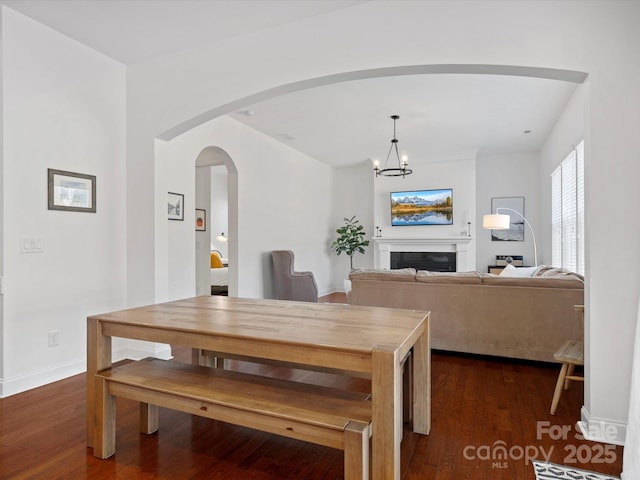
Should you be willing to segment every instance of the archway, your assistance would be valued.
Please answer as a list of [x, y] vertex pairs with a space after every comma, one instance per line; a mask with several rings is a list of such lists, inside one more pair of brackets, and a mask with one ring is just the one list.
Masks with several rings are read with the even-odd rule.
[[[238, 289], [238, 257], [237, 250], [238, 189], [237, 168], [228, 153], [222, 148], [215, 146], [207, 146], [199, 153], [195, 161], [196, 176], [196, 198], [201, 200], [203, 206], [207, 206], [209, 225], [205, 231], [196, 233], [196, 294], [201, 295], [206, 294], [210, 291], [209, 276], [209, 252], [215, 244], [215, 236], [223, 233], [212, 230], [211, 220], [215, 218], [212, 211], [214, 207], [227, 210], [220, 215], [226, 218], [227, 230], [225, 234], [228, 240], [225, 246], [225, 254], [228, 259], [228, 289], [229, 295], [236, 296]], [[226, 205], [211, 205], [211, 198], [212, 186], [211, 181], [212, 168], [225, 174], [227, 179], [226, 190]]]
[[272, 88], [220, 105], [175, 126], [161, 133], [157, 138], [168, 141], [189, 130], [210, 120], [258, 102], [297, 91], [343, 82], [380, 77], [390, 77], [408, 75], [454, 74], [499, 75], [519, 76], [557, 80], [575, 83], [584, 83], [588, 75], [584, 72], [571, 70], [537, 67], [505, 65], [450, 64], [437, 64], [433, 65], [410, 65], [394, 67], [387, 67], [346, 72], [293, 82]]

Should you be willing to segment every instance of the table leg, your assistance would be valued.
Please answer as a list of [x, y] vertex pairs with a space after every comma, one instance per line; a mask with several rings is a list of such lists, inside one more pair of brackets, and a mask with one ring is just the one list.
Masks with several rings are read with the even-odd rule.
[[400, 445], [402, 438], [402, 370], [397, 351], [382, 347], [375, 348], [372, 354], [372, 402], [373, 418], [372, 425], [373, 429], [372, 436], [372, 480], [389, 479], [400, 480]]
[[414, 433], [429, 434], [431, 423], [431, 362], [429, 332], [428, 325], [424, 332], [414, 345], [412, 358], [413, 364], [412, 372], [413, 376], [413, 429]]
[[[96, 396], [100, 386], [96, 383], [98, 381], [95, 376], [98, 372], [111, 367], [111, 337], [107, 337], [102, 334], [100, 322], [96, 319], [88, 317], [87, 322], [87, 402], [86, 406], [87, 422], [87, 446], [93, 448], [95, 444], [96, 433], [102, 435], [103, 418], [98, 418], [98, 402], [102, 400]], [[96, 429], [100, 429], [99, 433]]]

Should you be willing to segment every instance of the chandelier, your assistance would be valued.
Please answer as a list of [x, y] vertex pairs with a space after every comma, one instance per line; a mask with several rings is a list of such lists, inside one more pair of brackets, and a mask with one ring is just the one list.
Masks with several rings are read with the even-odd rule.
[[[396, 121], [400, 118], [397, 114], [390, 117], [393, 121], [393, 137], [391, 140], [391, 145], [385, 161], [384, 168], [380, 169], [380, 164], [378, 160], [374, 160], [374, 171], [377, 177], [381, 175], [384, 176], [402, 176], [403, 178], [407, 175], [413, 173], [411, 169], [408, 168], [408, 163], [406, 154], [400, 157], [398, 149], [398, 140], [396, 137]], [[395, 151], [398, 166], [387, 167], [387, 164], [391, 155], [392, 151]]]

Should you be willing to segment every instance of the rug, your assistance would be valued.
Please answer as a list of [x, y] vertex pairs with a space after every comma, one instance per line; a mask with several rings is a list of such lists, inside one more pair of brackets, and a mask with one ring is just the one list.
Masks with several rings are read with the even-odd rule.
[[532, 461], [537, 480], [616, 480], [620, 480], [620, 478], [579, 469], [555, 464], [537, 461]]

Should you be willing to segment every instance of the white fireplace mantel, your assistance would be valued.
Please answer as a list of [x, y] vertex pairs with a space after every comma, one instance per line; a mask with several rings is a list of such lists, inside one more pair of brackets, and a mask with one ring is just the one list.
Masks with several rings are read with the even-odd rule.
[[456, 267], [457, 271], [470, 271], [475, 270], [475, 265], [472, 265], [473, 259], [469, 252], [469, 246], [474, 237], [464, 236], [457, 236], [453, 237], [403, 238], [375, 237], [372, 240], [375, 246], [374, 259], [374, 264], [375, 268], [390, 269], [390, 252], [456, 252]]

